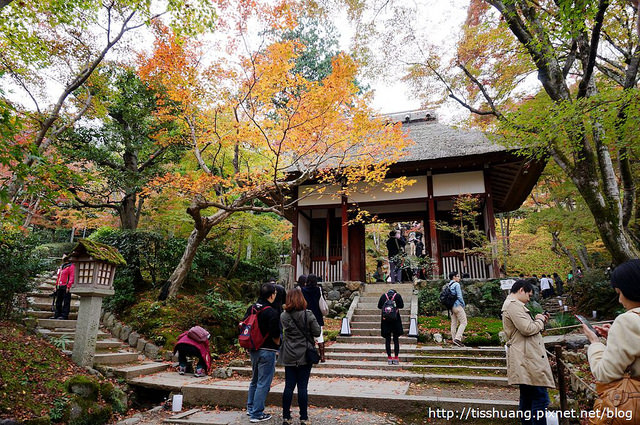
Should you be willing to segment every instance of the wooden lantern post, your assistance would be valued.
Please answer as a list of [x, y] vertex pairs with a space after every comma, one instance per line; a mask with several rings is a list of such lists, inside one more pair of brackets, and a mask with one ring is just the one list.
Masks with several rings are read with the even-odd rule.
[[126, 265], [124, 258], [115, 248], [82, 238], [71, 254], [71, 259], [75, 267], [74, 282], [71, 292], [80, 296], [80, 303], [74, 341], [72, 358], [74, 362], [81, 366], [93, 366], [96, 344], [103, 298], [114, 294], [113, 282], [117, 265]]

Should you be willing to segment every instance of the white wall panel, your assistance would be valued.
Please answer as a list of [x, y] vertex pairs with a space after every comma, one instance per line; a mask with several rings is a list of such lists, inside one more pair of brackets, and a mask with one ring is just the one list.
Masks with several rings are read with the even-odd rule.
[[465, 194], [470, 194], [485, 193], [484, 178], [483, 171], [472, 171], [470, 172], [439, 174], [433, 175], [433, 184], [434, 196], [447, 196]]

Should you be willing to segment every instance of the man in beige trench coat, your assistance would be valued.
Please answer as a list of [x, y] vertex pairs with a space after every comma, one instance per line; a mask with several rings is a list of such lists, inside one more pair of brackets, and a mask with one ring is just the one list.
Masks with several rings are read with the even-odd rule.
[[503, 327], [507, 337], [507, 364], [508, 384], [520, 386], [520, 398], [519, 409], [522, 413], [522, 424], [546, 425], [545, 411], [550, 402], [547, 388], [556, 388], [541, 333], [549, 316], [538, 314], [533, 319], [525, 305], [533, 293], [533, 287], [528, 281], [518, 280], [513, 285], [509, 295], [502, 306], [502, 315]]

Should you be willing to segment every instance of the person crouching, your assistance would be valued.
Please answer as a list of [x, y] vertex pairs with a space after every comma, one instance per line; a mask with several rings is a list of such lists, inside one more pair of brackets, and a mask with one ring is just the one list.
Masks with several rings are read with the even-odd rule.
[[184, 332], [180, 335], [174, 349], [174, 355], [177, 351], [179, 364], [178, 369], [178, 373], [182, 375], [187, 371], [188, 362], [187, 357], [196, 357], [198, 360], [194, 375], [196, 377], [203, 377], [207, 375], [210, 368], [211, 362], [209, 343], [210, 333], [200, 326], [195, 326]]

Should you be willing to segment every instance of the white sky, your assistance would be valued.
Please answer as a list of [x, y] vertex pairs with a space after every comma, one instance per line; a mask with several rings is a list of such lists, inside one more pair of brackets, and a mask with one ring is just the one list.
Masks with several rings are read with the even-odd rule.
[[[466, 9], [470, 0], [416, 0], [412, 4], [416, 6], [418, 11], [414, 17], [414, 21], [419, 28], [424, 29], [424, 33], [430, 43], [452, 52], [458, 39], [457, 33], [466, 17]], [[373, 80], [362, 77], [362, 82], [369, 85], [374, 93], [372, 107], [381, 113], [391, 113], [417, 109], [421, 107], [420, 102], [414, 98], [410, 92], [408, 85], [401, 81], [402, 75], [402, 69], [397, 69], [389, 76]], [[151, 49], [152, 37], [148, 31], [139, 30], [125, 40], [121, 41], [115, 50], [108, 55], [109, 58], [120, 57], [128, 51], [144, 49]], [[347, 21], [346, 13], [338, 13], [334, 22], [340, 34], [340, 49], [349, 52], [354, 30], [352, 25]], [[466, 112], [456, 103], [450, 100], [437, 110], [440, 122], [453, 123], [465, 118]], [[22, 104], [28, 108], [32, 108], [33, 104], [20, 89], [5, 79], [0, 85], [7, 89], [7, 95], [15, 101]], [[51, 78], [43, 94], [46, 99], [43, 103], [54, 102], [63, 88]]]

